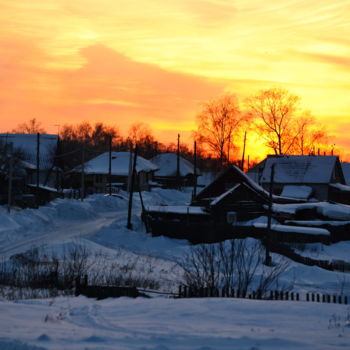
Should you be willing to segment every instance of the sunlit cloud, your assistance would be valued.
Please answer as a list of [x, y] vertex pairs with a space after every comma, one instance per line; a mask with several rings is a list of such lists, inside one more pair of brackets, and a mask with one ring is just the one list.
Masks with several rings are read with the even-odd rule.
[[[0, 0], [0, 72], [1, 76], [0, 111], [3, 128], [10, 128], [30, 117], [42, 119], [48, 125], [85, 120], [116, 123], [126, 130], [129, 124], [138, 120], [148, 123], [163, 135], [172, 135], [180, 129], [189, 135], [202, 102], [216, 97], [224, 91], [237, 93], [241, 100], [262, 88], [283, 87], [300, 96], [304, 107], [312, 111], [315, 116], [334, 130], [337, 123], [347, 123], [350, 111], [348, 99], [350, 88], [350, 27], [349, 23], [350, 5], [348, 1], [309, 1], [293, 0], [262, 2], [258, 0], [247, 1], [213, 0], [74, 0], [40, 0], [33, 2], [26, 0], [9, 1]], [[337, 128], [338, 142], [347, 146], [344, 128]]]

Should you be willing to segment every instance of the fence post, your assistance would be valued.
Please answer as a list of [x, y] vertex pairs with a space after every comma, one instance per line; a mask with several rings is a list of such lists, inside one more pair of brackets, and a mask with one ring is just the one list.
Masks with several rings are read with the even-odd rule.
[[289, 295], [288, 290], [285, 294], [285, 300], [289, 300]]
[[340, 294], [338, 297], [338, 303], [341, 304], [342, 304], [342, 297]]
[[299, 293], [296, 293], [296, 300], [299, 301]]
[[348, 300], [347, 296], [344, 296], [344, 304], [348, 304]]
[[306, 301], [309, 302], [309, 293], [307, 293], [306, 296]]
[[178, 297], [181, 298], [182, 296], [182, 287], [180, 284], [178, 292]]
[[320, 296], [317, 292], [316, 297], [317, 302], [320, 302]]
[[336, 295], [333, 295], [333, 303], [336, 303]]

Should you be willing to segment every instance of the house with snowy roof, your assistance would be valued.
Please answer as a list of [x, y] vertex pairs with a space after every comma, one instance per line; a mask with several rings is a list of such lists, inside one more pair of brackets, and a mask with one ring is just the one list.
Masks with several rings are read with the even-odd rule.
[[263, 162], [258, 165], [258, 170], [247, 172], [251, 176], [266, 190], [270, 189], [272, 167], [274, 168], [273, 187], [274, 194], [287, 197], [291, 197], [305, 199], [315, 199], [321, 201], [335, 201], [343, 203], [347, 203], [349, 197], [346, 193], [345, 181], [343, 171], [338, 156], [320, 156], [312, 155], [308, 156], [300, 155], [280, 155], [276, 156], [268, 156]]
[[57, 152], [58, 142], [58, 135], [50, 134], [22, 134], [0, 133], [0, 143], [5, 146], [9, 151], [10, 149], [21, 153], [21, 162], [22, 168], [26, 170], [26, 184], [32, 184], [36, 183], [37, 177], [37, 169], [39, 172], [39, 183], [42, 184], [55, 186], [55, 180], [56, 180], [52, 173], [55, 165], [55, 157]]
[[[57, 190], [61, 186], [62, 170], [55, 166], [58, 146], [58, 136], [53, 134], [29, 134], [7, 133], [0, 133], [0, 144], [5, 158], [12, 159], [15, 165], [12, 169], [12, 193], [15, 200], [16, 204], [22, 206], [33, 206], [33, 199], [30, 199], [30, 194], [36, 194], [36, 204], [46, 202], [62, 194]], [[1, 180], [4, 180], [0, 187], [1, 196], [7, 200], [7, 195], [8, 175]]]
[[155, 171], [154, 180], [159, 183], [164, 187], [176, 187], [180, 184], [182, 186], [193, 186], [195, 182], [195, 178], [201, 175], [200, 171], [197, 168], [195, 173], [194, 169], [194, 165], [192, 163], [180, 156], [179, 159], [179, 173], [177, 173], [177, 165], [178, 163], [177, 154], [173, 153], [162, 153], [152, 158], [151, 162], [158, 166], [159, 170]]
[[[81, 188], [81, 177], [82, 171], [84, 171], [85, 187], [88, 192], [104, 192], [109, 183], [109, 152], [105, 152], [81, 165], [77, 166], [70, 171], [72, 182], [72, 187]], [[130, 160], [130, 152], [111, 152], [111, 182], [113, 187], [126, 189], [128, 181]], [[137, 184], [141, 190], [149, 190], [149, 184], [153, 179], [154, 172], [159, 169], [158, 166], [140, 156], [137, 156], [136, 165]]]

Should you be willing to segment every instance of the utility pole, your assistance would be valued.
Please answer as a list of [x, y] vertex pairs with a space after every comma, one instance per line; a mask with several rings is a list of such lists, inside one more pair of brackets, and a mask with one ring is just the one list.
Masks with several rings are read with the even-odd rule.
[[131, 218], [132, 210], [132, 203], [134, 187], [135, 177], [136, 172], [137, 156], [137, 150], [138, 152], [137, 145], [135, 147], [134, 155], [132, 172], [130, 190], [129, 194], [128, 213], [127, 224], [126, 228], [131, 230], [132, 228]]
[[246, 141], [246, 137], [247, 133], [245, 130], [244, 139], [243, 150], [242, 157], [241, 166], [241, 170], [244, 171], [244, 167], [245, 155]]
[[265, 265], [270, 266], [271, 266], [270, 246], [271, 232], [272, 211], [273, 197], [274, 176], [275, 170], [275, 164], [272, 164], [271, 167], [270, 181], [269, 196], [268, 218], [267, 229], [265, 241], [265, 249], [266, 247], [265, 256]]
[[193, 196], [193, 200], [196, 196], [197, 186], [197, 157], [196, 152], [197, 154], [196, 149], [196, 141], [194, 141], [194, 181]]
[[9, 214], [11, 210], [12, 198], [12, 187], [13, 169], [13, 145], [11, 142], [9, 145], [9, 166], [8, 185], [8, 212]]
[[130, 147], [129, 160], [129, 168], [127, 184], [127, 190], [129, 193], [131, 188], [132, 174], [132, 165], [133, 149], [133, 145], [131, 141], [130, 140], [129, 149]]
[[85, 191], [85, 163], [85, 145], [83, 142], [82, 149], [82, 157], [81, 162], [82, 160], [81, 171], [81, 201], [85, 200], [84, 199]]
[[39, 179], [40, 165], [40, 133], [37, 133], [36, 158], [36, 203], [38, 207], [39, 205]]
[[180, 134], [178, 134], [177, 143], [177, 162], [176, 173], [176, 177], [177, 187], [180, 188]]
[[228, 138], [227, 153], [227, 162], [228, 164], [227, 163], [228, 167], [230, 164], [230, 155], [231, 139], [231, 131]]
[[112, 194], [112, 182], [111, 178], [112, 178], [111, 174], [112, 168], [112, 135], [110, 135], [109, 138], [109, 175], [109, 196], [113, 195]]

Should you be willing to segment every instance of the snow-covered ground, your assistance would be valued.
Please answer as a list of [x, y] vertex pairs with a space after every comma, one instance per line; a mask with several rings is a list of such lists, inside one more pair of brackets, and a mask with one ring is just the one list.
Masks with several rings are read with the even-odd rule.
[[171, 299], [159, 298], [149, 299], [139, 298], [135, 299], [123, 298], [98, 301], [84, 297], [72, 298], [61, 297], [51, 300], [34, 300], [14, 302], [0, 301], [1, 316], [2, 320], [0, 330], [0, 346], [1, 350], [78, 349], [95, 349], [182, 350], [186, 349], [201, 350], [233, 349], [256, 350], [272, 349], [325, 350], [348, 349], [350, 345], [349, 308], [343, 305], [277, 301], [273, 302], [236, 299]]
[[[344, 305], [295, 302], [274, 302], [237, 299], [169, 299], [164, 297], [128, 299], [124, 298], [98, 301], [81, 297], [66, 296], [52, 299], [19, 300], [11, 301], [0, 299], [0, 350], [77, 349], [130, 349], [157, 350], [180, 349], [245, 349], [249, 350], [276, 349], [344, 349], [350, 347], [349, 307]], [[134, 194], [133, 230], [126, 229], [127, 215], [127, 194], [122, 191], [118, 197], [96, 195], [86, 198], [83, 202], [71, 199], [57, 200], [40, 209], [13, 210], [8, 215], [6, 207], [0, 208], [0, 253], [3, 260], [37, 247], [48, 253], [62, 254], [72, 246], [83, 245], [90, 253], [105, 257], [105, 263], [131, 263], [136, 272], [158, 281], [161, 291], [175, 291], [182, 278], [180, 267], [175, 263], [191, 249], [187, 241], [152, 236], [146, 233], [140, 218], [141, 205], [138, 194]], [[291, 262], [280, 281], [302, 292], [316, 291], [327, 293], [350, 293], [350, 275], [332, 272]], [[145, 205], [186, 205], [190, 200], [190, 192], [157, 189], [143, 193]], [[315, 256], [346, 260], [350, 246], [348, 242], [341, 242], [331, 246], [305, 245], [305, 249]]]

